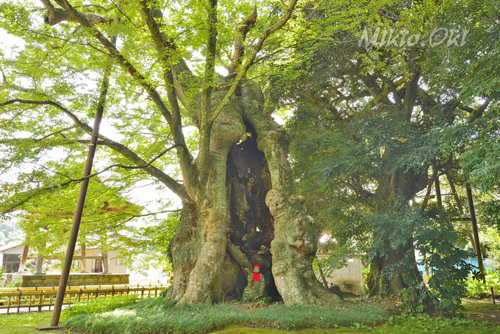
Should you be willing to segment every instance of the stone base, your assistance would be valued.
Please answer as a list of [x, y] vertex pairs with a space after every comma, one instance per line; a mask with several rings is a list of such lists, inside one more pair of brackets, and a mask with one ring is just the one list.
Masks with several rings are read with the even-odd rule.
[[64, 327], [62, 326], [43, 325], [37, 325], [34, 327], [38, 330], [42, 331], [51, 330], [55, 330], [64, 329]]
[[[129, 284], [129, 274], [120, 274], [84, 273], [77, 273], [73, 274], [70, 274], [67, 286], [101, 285], [108, 285]], [[18, 281], [20, 282], [20, 287], [50, 287], [59, 285], [60, 278], [60, 274], [42, 274], [38, 275], [28, 274], [6, 274], [6, 284]]]

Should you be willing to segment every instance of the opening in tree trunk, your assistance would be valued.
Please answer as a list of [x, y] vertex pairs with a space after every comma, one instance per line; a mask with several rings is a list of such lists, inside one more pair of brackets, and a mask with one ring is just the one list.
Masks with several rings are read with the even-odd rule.
[[[248, 136], [246, 140], [233, 144], [230, 149], [227, 162], [227, 176], [226, 181], [230, 206], [231, 224], [230, 222], [229, 236], [230, 242], [239, 247], [252, 266], [256, 264], [260, 264], [266, 283], [266, 293], [275, 300], [279, 300], [280, 296], [276, 287], [272, 273], [272, 256], [270, 250], [274, 234], [274, 220], [265, 202], [266, 194], [271, 188], [271, 178], [267, 162], [264, 153], [257, 148], [257, 133], [250, 123], [245, 122]], [[241, 283], [244, 289], [247, 280]]]

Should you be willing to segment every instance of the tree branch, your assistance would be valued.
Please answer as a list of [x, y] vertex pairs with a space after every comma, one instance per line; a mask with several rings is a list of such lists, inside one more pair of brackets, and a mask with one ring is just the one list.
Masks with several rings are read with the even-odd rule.
[[[111, 148], [129, 159], [130, 161], [139, 166], [148, 165], [142, 168], [144, 170], [150, 175], [154, 177], [164, 184], [183, 200], [189, 198], [186, 193], [184, 186], [180, 184], [161, 170], [149, 164], [141, 158], [134, 152], [124, 145], [114, 141], [100, 134], [99, 137], [100, 141], [97, 143]], [[17, 103], [40, 105], [49, 105], [57, 108], [69, 116], [78, 127], [88, 133], [92, 133], [92, 127], [82, 121], [75, 115], [59, 103], [52, 101], [42, 101], [30, 100], [14, 99], [0, 104], [2, 106]]]
[[285, 25], [288, 20], [289, 20], [298, 0], [291, 0], [286, 10], [285, 14], [281, 20], [271, 27], [265, 30], [260, 37], [251, 54], [239, 68], [236, 76], [231, 86], [226, 94], [223, 99], [212, 114], [210, 118], [210, 122], [213, 123], [223, 109], [229, 102], [230, 98], [232, 97], [244, 76], [252, 64], [256, 56], [261, 49], [266, 39], [272, 34], [278, 30]]
[[479, 118], [481, 118], [484, 112], [487, 108], [491, 102], [491, 100], [490, 99], [486, 99], [484, 103], [480, 106], [475, 109], [467, 106], [459, 105], [459, 108], [470, 113], [469, 122], [471, 122]]
[[203, 182], [208, 174], [209, 170], [208, 166], [209, 162], [210, 140], [212, 127], [213, 122], [210, 121], [210, 116], [212, 109], [212, 93], [214, 85], [215, 73], [216, 48], [217, 44], [217, 0], [209, 0], [208, 17], [208, 28], [209, 32], [207, 40], [207, 51], [205, 62], [205, 69], [202, 89], [201, 108], [201, 123], [200, 140], [198, 160], [199, 166], [200, 178]]
[[37, 143], [43, 141], [45, 141], [51, 137], [57, 135], [61, 135], [62, 137], [66, 139], [66, 138], [63, 133], [65, 131], [70, 130], [75, 128], [77, 126], [70, 126], [50, 133], [40, 138], [24, 138], [6, 139], [2, 139], [1, 138], [0, 143], [5, 144], [20, 142], [32, 142]]
[[182, 129], [182, 120], [175, 87], [174, 78], [170, 64], [171, 59], [170, 54], [175, 50], [175, 46], [160, 30], [160, 25], [155, 20], [155, 18], [161, 18], [162, 14], [160, 10], [149, 7], [149, 0], [141, 0], [141, 7], [146, 23], [151, 34], [163, 69], [163, 74], [167, 92], [167, 96], [172, 112], [172, 119], [170, 125], [172, 131], [174, 143], [176, 143], [178, 157], [186, 188], [188, 192], [194, 195], [196, 186], [196, 171], [192, 163], [193, 159], [187, 147]]
[[[74, 22], [78, 21], [73, 17], [66, 11], [60, 8], [56, 8], [51, 4], [50, 0], [40, 0], [46, 8], [47, 12], [46, 16], [44, 18], [45, 23], [53, 26], [63, 21]], [[83, 14], [88, 21], [93, 24], [110, 23], [114, 20], [100, 15], [94, 14], [86, 13]]]
[[5, 106], [18, 103], [22, 104], [43, 105], [47, 105], [52, 106], [60, 110], [71, 118], [74, 123], [80, 128], [86, 132], [91, 133], [93, 129], [89, 125], [79, 120], [78, 117], [71, 112], [63, 106], [60, 103], [48, 100], [35, 100], [17, 99], [13, 99], [2, 103], [0, 103], [0, 106]]
[[[168, 148], [164, 150], [147, 163], [140, 165], [133, 166], [129, 166], [121, 164], [114, 164], [107, 167], [100, 171], [94, 173], [86, 177], [79, 178], [77, 179], [73, 179], [67, 176], [64, 176], [74, 182], [80, 182], [86, 179], [88, 179], [99, 175], [113, 168], [119, 168], [132, 170], [135, 169], [144, 169], [150, 167], [152, 164], [154, 162], [171, 150], [177, 146], [173, 145]], [[97, 143], [103, 145], [107, 146], [105, 142], [106, 141], [100, 141]], [[87, 143], [90, 141], [79, 141], [79, 142], [83, 143]]]
[[70, 181], [63, 183], [52, 186], [45, 187], [43, 188], [39, 188], [31, 190], [32, 193], [22, 200], [14, 204], [8, 208], [1, 208], [0, 210], [2, 213], [7, 213], [15, 211], [18, 208], [33, 198], [39, 195], [48, 191], [66, 187], [67, 186], [74, 182], [73, 181]]
[[[194, 82], [199, 82], [193, 74], [183, 59], [176, 54], [174, 59], [173, 55], [176, 51], [176, 47], [173, 41], [160, 31], [163, 24], [156, 21], [163, 17], [161, 10], [156, 9], [151, 0], [141, 0], [141, 8], [147, 25], [160, 58], [161, 63], [164, 68], [164, 77], [168, 94], [171, 105], [173, 100], [176, 105], [178, 97], [188, 112], [194, 113], [191, 109], [195, 108], [193, 104], [185, 98], [186, 91], [190, 90], [190, 85]], [[172, 94], [169, 90], [172, 84], [175, 89]], [[175, 99], [170, 97], [177, 95]], [[174, 110], [176, 106], [171, 106]]]
[[[145, 217], [159, 214], [168, 213], [179, 212], [183, 210], [179, 209], [176, 209], [174, 210], [165, 210], [153, 212], [150, 212], [142, 214], [137, 215], [127, 212], [123, 213], [119, 213], [110, 217], [105, 217], [97, 219], [89, 220], [85, 220], [85, 222], [90, 223], [94, 223], [105, 220], [108, 220], [122, 216], [127, 216], [129, 217], [126, 221], [117, 223], [117, 224], [111, 226], [114, 228], [123, 225], [127, 222], [135, 218]], [[110, 228], [107, 224], [105, 228]], [[95, 232], [100, 231], [99, 229]]]
[[155, 104], [170, 125], [172, 121], [171, 114], [153, 85], [151, 85], [143, 75], [137, 70], [103, 34], [98, 30], [94, 26], [86, 17], [85, 15], [79, 12], [66, 0], [55, 0], [58, 4], [68, 12], [74, 18], [76, 22], [85, 27], [90, 28], [89, 30], [94, 37], [101, 43], [108, 52], [111, 57], [117, 61], [119, 65], [127, 71], [146, 91], [151, 99]]
[[231, 65], [229, 67], [229, 73], [233, 75], [235, 74], [237, 68], [241, 63], [241, 59], [244, 53], [244, 48], [243, 44], [249, 31], [253, 28], [256, 22], [258, 14], [257, 13], [257, 8], [255, 5], [253, 11], [243, 22], [240, 23], [236, 33], [235, 41], [234, 46], [234, 53], [232, 59]]
[[124, 145], [120, 143], [113, 141], [109, 139], [104, 139], [98, 143], [108, 147], [114, 150], [124, 156], [132, 162], [138, 166], [141, 166], [141, 169], [145, 170], [148, 174], [154, 177], [164, 184], [177, 195], [182, 199], [185, 200], [189, 198], [183, 185], [180, 184], [171, 177], [162, 171], [158, 168], [152, 165], [141, 158], [134, 152]]
[[[135, 68], [103, 34], [98, 30], [94, 26], [83, 14], [79, 12], [66, 0], [54, 0], [64, 9], [81, 25], [89, 28], [91, 33], [104, 47], [109, 53], [111, 57], [117, 61], [146, 91], [151, 99], [158, 108], [167, 121], [172, 130], [175, 144], [177, 144], [178, 152], [186, 151], [180, 154], [182, 159], [181, 164], [186, 169], [191, 162], [191, 157], [188, 152], [188, 149], [183, 139], [182, 131], [182, 127], [176, 127], [177, 120], [176, 119], [177, 115], [172, 116], [171, 113], [164, 103], [155, 87], [148, 83], [146, 78]], [[186, 199], [185, 194], [185, 191], [182, 198]], [[189, 164], [185, 163], [189, 160]]]
[[368, 78], [364, 77], [363, 83], [364, 82], [368, 89], [375, 97], [368, 105], [368, 110], [374, 106], [381, 101], [386, 100], [388, 95], [400, 86], [405, 83], [412, 80], [416, 75], [413, 73], [408, 73], [396, 81], [388, 88], [380, 91], [380, 87], [373, 81]]
[[414, 106], [416, 101], [418, 90], [418, 81], [420, 78], [420, 73], [417, 71], [406, 84], [405, 88], [405, 92], [403, 106], [403, 120], [410, 121]]
[[432, 175], [428, 181], [427, 185], [426, 192], [424, 199], [421, 206], [421, 210], [424, 211], [425, 211], [426, 208], [431, 194], [432, 186], [434, 183], [438, 175], [438, 173], [437, 169], [433, 168], [433, 172]]

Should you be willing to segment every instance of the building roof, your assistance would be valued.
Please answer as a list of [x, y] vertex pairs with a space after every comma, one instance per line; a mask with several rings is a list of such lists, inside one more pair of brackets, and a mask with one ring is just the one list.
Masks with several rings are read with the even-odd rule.
[[24, 247], [24, 245], [25, 244], [16, 242], [17, 243], [10, 243], [2, 247], [0, 247], [0, 252], [4, 252], [8, 250], [16, 248], [21, 246]]

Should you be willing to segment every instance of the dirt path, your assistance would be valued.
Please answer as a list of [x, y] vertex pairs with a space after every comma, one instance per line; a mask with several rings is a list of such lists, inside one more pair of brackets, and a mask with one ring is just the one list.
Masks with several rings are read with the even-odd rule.
[[462, 302], [466, 309], [465, 314], [466, 318], [474, 320], [482, 321], [486, 321], [497, 324], [500, 324], [500, 301], [496, 300], [496, 304], [493, 304], [491, 299], [485, 299], [479, 300], [471, 299], [467, 299]]

